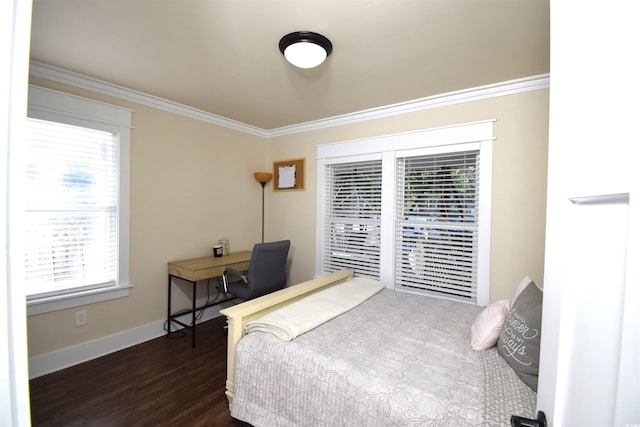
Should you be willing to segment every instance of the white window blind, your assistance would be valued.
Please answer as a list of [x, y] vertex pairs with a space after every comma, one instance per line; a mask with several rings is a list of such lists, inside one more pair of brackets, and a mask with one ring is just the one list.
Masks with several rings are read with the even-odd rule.
[[476, 303], [478, 263], [478, 222], [479, 150], [465, 151], [397, 158], [397, 172], [395, 238], [395, 288], [424, 293], [434, 294], [443, 297]]
[[[356, 274], [374, 276], [374, 269], [384, 284], [394, 290], [462, 301], [480, 305], [489, 305], [489, 297], [491, 225], [493, 120], [317, 145], [318, 172], [316, 276], [347, 267], [356, 268]], [[364, 207], [372, 204], [373, 194], [380, 195], [379, 208], [371, 209]], [[365, 179], [368, 175], [380, 178]]]
[[324, 242], [323, 265], [325, 274], [345, 268], [353, 268], [356, 274], [378, 278], [380, 274], [380, 233], [382, 165], [380, 160], [330, 164], [326, 166], [324, 191]]
[[23, 179], [20, 186], [22, 217], [12, 225], [23, 237], [20, 262], [20, 279], [27, 287], [27, 311], [29, 316], [128, 296], [131, 285], [129, 279], [129, 215], [130, 135], [132, 110], [119, 106], [30, 84], [27, 127], [30, 134], [23, 150]]
[[80, 290], [114, 286], [117, 280], [118, 250], [117, 209], [118, 175], [117, 135], [106, 131], [29, 118], [28, 123], [28, 141], [25, 187], [26, 201], [24, 222], [25, 238], [25, 276], [28, 296], [44, 297], [66, 293], [69, 289]]

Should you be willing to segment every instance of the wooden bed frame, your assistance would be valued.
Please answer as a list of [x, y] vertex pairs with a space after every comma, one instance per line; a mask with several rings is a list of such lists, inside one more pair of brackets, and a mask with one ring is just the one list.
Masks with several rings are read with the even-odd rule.
[[236, 345], [245, 334], [244, 330], [247, 323], [309, 295], [347, 281], [353, 278], [354, 271], [350, 269], [344, 269], [300, 284], [288, 287], [270, 294], [221, 310], [221, 314], [227, 316], [228, 330], [227, 365], [226, 393], [230, 406], [233, 400], [235, 353]]

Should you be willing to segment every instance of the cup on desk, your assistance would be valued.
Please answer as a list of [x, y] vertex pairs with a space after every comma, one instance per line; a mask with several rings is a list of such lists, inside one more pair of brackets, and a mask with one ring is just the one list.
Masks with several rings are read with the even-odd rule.
[[223, 255], [223, 249], [222, 245], [218, 244], [213, 246], [213, 256], [216, 257], [222, 257]]

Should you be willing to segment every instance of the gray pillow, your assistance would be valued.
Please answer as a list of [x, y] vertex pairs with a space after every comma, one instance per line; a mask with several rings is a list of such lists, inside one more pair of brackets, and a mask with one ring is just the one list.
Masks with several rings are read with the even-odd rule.
[[497, 344], [498, 352], [507, 362], [524, 382], [535, 391], [537, 391], [539, 364], [541, 320], [543, 292], [531, 281], [515, 300], [506, 320]]

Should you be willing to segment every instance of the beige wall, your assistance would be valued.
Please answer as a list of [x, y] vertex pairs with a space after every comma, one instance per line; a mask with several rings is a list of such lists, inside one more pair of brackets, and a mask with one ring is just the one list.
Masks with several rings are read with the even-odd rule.
[[[134, 109], [131, 139], [131, 182], [130, 275], [134, 286], [129, 297], [30, 317], [28, 321], [29, 356], [33, 357], [166, 319], [167, 282], [166, 265], [168, 261], [209, 255], [213, 243], [224, 234], [231, 240], [231, 251], [249, 249], [261, 238], [261, 187], [253, 178], [253, 171], [271, 170], [272, 161], [304, 157], [306, 161], [306, 187], [305, 191], [273, 192], [273, 181], [266, 186], [266, 221], [265, 240], [291, 239], [289, 283], [298, 283], [313, 277], [315, 256], [316, 183], [315, 145], [488, 119], [497, 119], [495, 126], [491, 284], [491, 301], [508, 298], [518, 281], [527, 273], [540, 283], [543, 277], [548, 125], [548, 89], [453, 106], [275, 138], [268, 140], [152, 108], [33, 78], [33, 83], [101, 100]], [[188, 306], [190, 288], [184, 286], [174, 291], [174, 309]], [[88, 311], [88, 326], [75, 328], [75, 312], [83, 307]]]
[[[131, 140], [130, 243], [130, 275], [133, 286], [129, 297], [28, 317], [29, 356], [33, 357], [166, 319], [167, 295], [167, 261], [210, 255], [212, 244], [224, 235], [229, 238], [232, 250], [250, 249], [261, 237], [261, 186], [253, 179], [253, 172], [266, 168], [266, 141], [261, 138], [156, 109], [78, 90], [32, 78], [34, 83], [101, 100], [133, 109]], [[183, 284], [174, 286], [174, 310], [188, 307], [191, 288]], [[75, 328], [75, 311], [87, 308], [88, 325]], [[206, 298], [206, 286], [198, 286], [202, 298]]]
[[496, 119], [493, 165], [493, 185], [491, 263], [491, 301], [510, 297], [515, 285], [527, 274], [542, 285], [544, 252], [548, 127], [548, 89], [419, 112], [270, 139], [268, 147], [269, 162], [306, 156], [306, 191], [278, 192], [268, 191], [266, 240], [291, 239], [294, 256], [290, 271], [290, 282], [295, 283], [310, 279], [314, 275], [316, 196], [316, 184], [315, 145], [320, 144], [490, 119]]

